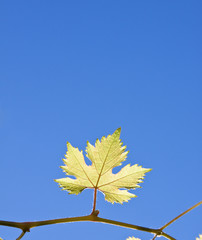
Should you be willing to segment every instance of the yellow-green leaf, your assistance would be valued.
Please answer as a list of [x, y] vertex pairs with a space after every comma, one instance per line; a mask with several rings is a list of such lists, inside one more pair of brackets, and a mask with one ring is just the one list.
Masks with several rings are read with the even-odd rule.
[[196, 240], [202, 240], [202, 234], [200, 234], [199, 237], [196, 238]]
[[129, 237], [125, 240], [139, 240], [141, 239], [133, 237]]
[[[71, 194], [78, 194], [87, 188], [97, 189], [104, 193], [106, 200], [112, 203], [116, 202], [121, 203], [126, 202], [133, 197], [136, 196], [128, 191], [128, 189], [134, 189], [138, 187], [142, 180], [146, 172], [150, 171], [151, 169], [142, 168], [136, 164], [132, 166], [129, 164], [124, 167], [116, 174], [112, 173], [113, 168], [121, 165], [123, 161], [125, 161], [128, 153], [129, 152], [125, 151], [126, 147], [122, 145], [120, 138], [120, 133], [121, 129], [119, 128], [111, 135], [102, 138], [101, 141], [97, 140], [94, 146], [87, 142], [86, 155], [92, 163], [91, 165], [87, 165], [84, 159], [83, 152], [78, 149], [73, 147], [70, 143], [67, 143], [67, 152], [64, 160], [65, 166], [61, 167], [68, 176], [66, 178], [59, 179], [55, 180], [64, 189], [62, 190], [67, 190]], [[69, 176], [74, 176], [74, 179]]]

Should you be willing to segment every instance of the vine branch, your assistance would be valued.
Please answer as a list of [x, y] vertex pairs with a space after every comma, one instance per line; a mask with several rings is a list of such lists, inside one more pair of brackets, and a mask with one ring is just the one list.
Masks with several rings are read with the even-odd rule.
[[70, 222], [80, 222], [85, 221], [100, 222], [123, 227], [142, 231], [153, 233], [159, 235], [161, 235], [168, 239], [172, 240], [176, 239], [172, 237], [158, 229], [149, 228], [131, 224], [126, 223], [112, 220], [98, 217], [95, 215], [90, 214], [85, 216], [69, 218], [64, 218], [48, 220], [41, 221], [27, 222], [16, 222], [6, 221], [0, 220], [0, 225], [11, 227], [20, 228], [24, 232], [15, 240], [18, 240], [22, 238], [22, 236], [32, 228], [42, 226], [53, 224], [65, 223]]
[[25, 233], [30, 231], [31, 228], [48, 225], [55, 224], [71, 222], [81, 222], [85, 221], [98, 222], [105, 223], [118, 226], [137, 230], [142, 231], [149, 232], [155, 234], [154, 239], [158, 236], [162, 236], [170, 240], [176, 240], [176, 239], [162, 231], [172, 223], [184, 215], [198, 206], [202, 204], [202, 201], [199, 202], [173, 219], [166, 224], [162, 227], [158, 229], [149, 228], [131, 224], [126, 223], [113, 220], [109, 219], [101, 218], [97, 216], [99, 212], [95, 211], [89, 215], [77, 217], [67, 218], [63, 218], [47, 220], [40, 221], [26, 222], [20, 222], [6, 221], [0, 220], [0, 225], [11, 227], [18, 228], [22, 230], [22, 231], [21, 235], [15, 240], [20, 240], [25, 234]]

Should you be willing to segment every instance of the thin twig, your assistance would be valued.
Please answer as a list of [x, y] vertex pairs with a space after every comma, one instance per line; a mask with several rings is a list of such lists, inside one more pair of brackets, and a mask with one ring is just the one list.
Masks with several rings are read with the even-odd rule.
[[25, 234], [26, 232], [23, 231], [20, 235], [16, 240], [20, 240]]
[[162, 227], [160, 229], [162, 230], [169, 226], [171, 224], [184, 215], [190, 211], [197, 207], [201, 204], [202, 204], [202, 201], [200, 201], [200, 202], [196, 204], [182, 213], [167, 223]]
[[158, 235], [156, 233], [155, 236], [151, 239], [154, 240], [155, 240]]
[[[200, 202], [196, 204], [179, 215], [170, 221], [162, 227], [160, 229], [162, 230], [169, 226], [171, 224], [178, 219], [187, 213], [195, 208], [201, 204], [202, 204], [202, 201], [200, 201]], [[159, 234], [155, 234], [155, 235], [152, 240], [155, 240], [158, 235]]]

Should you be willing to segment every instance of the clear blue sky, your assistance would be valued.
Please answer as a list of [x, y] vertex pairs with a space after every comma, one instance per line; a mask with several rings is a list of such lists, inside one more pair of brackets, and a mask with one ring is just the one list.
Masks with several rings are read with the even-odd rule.
[[[99, 193], [98, 206], [100, 216], [144, 226], [158, 228], [177, 215], [202, 199], [201, 175], [202, 163], [201, 158], [202, 130], [201, 126], [202, 56], [202, 35], [201, 31], [202, 19], [202, 2], [198, 0], [164, 0], [95, 1], [89, 0], [62, 1], [44, 0], [27, 1], [2, 0], [0, 4], [0, 220], [27, 221], [84, 215], [90, 213], [92, 206], [92, 191], [88, 190], [77, 196], [69, 195], [60, 189], [53, 180], [65, 176], [60, 168], [66, 149], [66, 141], [84, 150], [88, 139], [93, 144], [96, 139], [114, 132], [118, 127], [122, 127], [121, 137], [129, 152], [127, 163], [137, 164], [154, 169], [147, 174], [141, 189], [134, 192], [138, 197], [122, 205], [106, 203], [103, 196]], [[144, 240], [152, 239], [150, 234], [97, 223], [72, 223], [36, 228], [25, 236], [23, 240], [55, 240], [80, 239], [97, 240], [110, 239], [123, 240], [133, 235]], [[178, 240], [192, 240], [202, 232], [202, 207], [198, 207], [165, 230]], [[21, 231], [0, 226], [0, 236], [6, 240], [16, 239]]]

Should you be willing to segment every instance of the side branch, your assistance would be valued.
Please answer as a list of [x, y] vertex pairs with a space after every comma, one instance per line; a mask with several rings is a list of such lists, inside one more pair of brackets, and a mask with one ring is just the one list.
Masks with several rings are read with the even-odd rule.
[[181, 217], [190, 211], [202, 204], [202, 201], [199, 202], [193, 206], [182, 213], [170, 221], [162, 227], [161, 226], [161, 230], [165, 229], [167, 227]]
[[[176, 217], [170, 221], [160, 228], [161, 231], [162, 229], [162, 231], [171, 224], [184, 215], [195, 208], [202, 204], [202, 201], [199, 202], [182, 213], [180, 214]], [[155, 234], [154, 238], [151, 240], [155, 240], [158, 235], [159, 234]]]
[[25, 234], [26, 232], [23, 231], [20, 235], [16, 240], [20, 240]]

